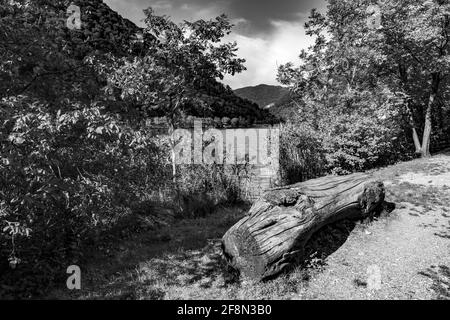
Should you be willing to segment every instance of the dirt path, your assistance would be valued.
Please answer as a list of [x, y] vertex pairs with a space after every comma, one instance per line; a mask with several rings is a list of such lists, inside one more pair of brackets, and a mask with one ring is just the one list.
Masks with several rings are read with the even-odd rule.
[[85, 286], [81, 292], [70, 297], [66, 291], [54, 292], [55, 297], [88, 299], [93, 298], [148, 299], [450, 299], [450, 155], [439, 155], [430, 159], [407, 162], [373, 172], [384, 181], [387, 189], [387, 201], [396, 203], [396, 209], [387, 217], [382, 217], [368, 225], [358, 223], [350, 225], [344, 223], [339, 228], [344, 229], [335, 234], [337, 229], [326, 229], [322, 232], [329, 237], [328, 242], [335, 247], [326, 254], [313, 252], [307, 268], [299, 269], [288, 275], [267, 283], [233, 282], [221, 258], [217, 239], [244, 214], [245, 210], [225, 209], [208, 218], [184, 221], [171, 228], [156, 234], [142, 235], [125, 243], [105, 261], [103, 257], [87, 266]]
[[450, 268], [450, 156], [441, 155], [428, 160], [418, 160], [401, 164], [375, 172], [379, 177], [384, 180], [387, 188], [387, 200], [396, 203], [397, 209], [387, 218], [381, 219], [364, 228], [352, 233], [342, 247], [327, 258], [327, 266], [310, 280], [308, 288], [300, 293], [300, 298], [333, 299], [419, 299], [449, 298]]

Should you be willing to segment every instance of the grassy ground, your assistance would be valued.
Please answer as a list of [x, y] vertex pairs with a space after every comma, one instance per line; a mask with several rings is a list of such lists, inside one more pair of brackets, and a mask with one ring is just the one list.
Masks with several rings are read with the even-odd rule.
[[228, 271], [220, 253], [220, 239], [227, 229], [240, 219], [248, 208], [243, 207], [223, 209], [206, 218], [180, 221], [171, 227], [152, 233], [138, 235], [117, 245], [113, 252], [94, 254], [88, 265], [82, 266], [82, 290], [75, 292], [66, 291], [65, 283], [48, 298], [91, 299], [450, 299], [450, 155], [439, 155], [425, 160], [421, 159], [374, 171], [375, 175], [384, 181], [387, 189], [387, 201], [396, 203], [396, 209], [389, 215], [368, 224], [345, 221], [326, 227], [313, 237], [308, 246], [310, 259], [290, 274], [262, 284], [236, 280]]

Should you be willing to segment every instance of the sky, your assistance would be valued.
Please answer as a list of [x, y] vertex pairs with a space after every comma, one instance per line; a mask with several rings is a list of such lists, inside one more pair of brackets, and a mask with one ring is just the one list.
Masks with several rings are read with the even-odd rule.
[[238, 57], [246, 59], [245, 65], [248, 70], [234, 76], [226, 76], [223, 82], [234, 89], [262, 84], [279, 85], [276, 80], [277, 66], [291, 61], [296, 63], [301, 50], [309, 47], [313, 41], [310, 37], [306, 36], [303, 26], [307, 20], [311, 9], [316, 8], [324, 12], [326, 4], [324, 0], [172, 0], [104, 0], [111, 8], [138, 25], [143, 26], [142, 20], [144, 16], [143, 12], [145, 8], [152, 7], [157, 14], [170, 16], [174, 22], [180, 22], [184, 20], [211, 19], [223, 13], [227, 15], [235, 25], [232, 34], [225, 39], [237, 42], [239, 49], [237, 53]]

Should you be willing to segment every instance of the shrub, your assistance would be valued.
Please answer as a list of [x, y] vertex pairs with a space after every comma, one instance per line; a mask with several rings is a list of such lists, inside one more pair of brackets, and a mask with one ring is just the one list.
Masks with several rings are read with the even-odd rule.
[[[37, 293], [54, 281], [57, 274], [64, 276], [64, 268], [71, 264], [76, 264], [82, 259], [83, 247], [106, 231], [123, 217], [130, 214], [130, 206], [148, 193], [149, 186], [155, 188], [166, 180], [166, 171], [161, 169], [166, 163], [164, 147], [148, 135], [146, 131], [134, 128], [94, 105], [88, 107], [74, 106], [72, 111], [51, 112], [48, 106], [18, 98], [0, 101], [0, 137], [1, 141], [0, 180], [0, 231], [0, 261], [10, 261], [10, 272], [2, 272], [0, 282], [6, 286], [10, 285], [15, 290], [13, 294], [25, 293]], [[39, 274], [39, 282], [31, 276]]]
[[280, 135], [280, 173], [283, 183], [288, 184], [292, 184], [320, 176], [326, 173], [326, 165], [325, 152], [319, 135], [312, 128], [305, 124], [300, 124], [296, 125], [288, 123], [281, 126]]
[[312, 178], [329, 173], [334, 174], [347, 174], [359, 171], [363, 171], [390, 164], [400, 160], [410, 159], [412, 154], [410, 137], [405, 135], [406, 129], [403, 125], [402, 115], [388, 110], [381, 109], [376, 112], [354, 112], [350, 114], [331, 111], [314, 124], [309, 124], [305, 121], [293, 124], [289, 123], [283, 126], [281, 132], [281, 152], [280, 163], [284, 182], [292, 183]]
[[229, 120], [231, 119], [227, 117], [223, 117], [222, 120], [222, 124], [225, 126], [229, 125], [231, 120]]
[[217, 117], [215, 117], [214, 120], [214, 124], [216, 128], [221, 128], [222, 126], [222, 122], [221, 118]]
[[213, 119], [209, 117], [207, 119], [206, 117], [203, 121], [205, 125], [209, 126], [213, 126], [214, 124], [214, 119]]
[[408, 159], [411, 155], [406, 146], [412, 146], [405, 136], [400, 119], [396, 117], [391, 118], [379, 117], [376, 115], [368, 115], [354, 114], [335, 117], [328, 127], [328, 131], [323, 136], [323, 145], [326, 154], [328, 170], [333, 173], [340, 174], [346, 174], [358, 171], [363, 171], [389, 164], [404, 159]]
[[246, 127], [248, 126], [248, 122], [247, 122], [246, 118], [245, 118], [241, 116], [240, 118], [239, 116], [239, 125], [242, 127]]
[[225, 165], [217, 164], [209, 165], [203, 164], [201, 165], [192, 165], [178, 166], [177, 177], [177, 192], [176, 197], [179, 211], [183, 217], [191, 217], [204, 216], [212, 211], [218, 205], [224, 204], [231, 205], [247, 201], [244, 193], [243, 182], [250, 177], [251, 166], [249, 164]]
[[193, 126], [194, 124], [194, 120], [196, 119], [192, 116], [188, 116], [186, 119], [186, 125], [189, 126]]
[[[0, 281], [4, 286], [13, 288], [9, 294], [14, 297], [40, 294], [53, 283], [66, 275], [65, 267], [82, 262], [85, 249], [95, 244], [106, 235], [122, 235], [127, 232], [151, 229], [170, 223], [175, 217], [194, 217], [206, 215], [220, 204], [243, 201], [241, 183], [248, 173], [246, 165], [239, 165], [235, 168], [221, 165], [195, 165], [177, 166], [177, 184], [173, 186], [169, 158], [169, 137], [154, 137], [145, 128], [145, 124], [126, 122], [98, 105], [86, 106], [71, 106], [71, 111], [52, 111], [48, 106], [20, 98], [12, 98], [0, 102], [0, 140], [0, 231]], [[162, 190], [174, 190], [166, 200], [170, 207], [154, 200], [154, 194]]]

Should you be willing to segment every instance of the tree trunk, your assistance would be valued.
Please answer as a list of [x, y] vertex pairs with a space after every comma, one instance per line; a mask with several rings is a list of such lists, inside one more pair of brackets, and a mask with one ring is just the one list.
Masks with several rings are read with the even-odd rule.
[[[414, 145], [416, 154], [420, 154], [422, 157], [426, 157], [430, 155], [429, 149], [431, 133], [431, 129], [432, 107], [438, 91], [439, 83], [439, 74], [435, 79], [435, 75], [432, 75], [432, 91], [430, 96], [430, 100], [428, 104], [425, 125], [423, 139], [422, 144], [417, 132], [417, 128], [416, 124], [414, 120], [413, 111], [410, 104], [410, 101], [407, 102], [407, 108], [409, 115], [409, 120], [412, 131]], [[408, 79], [408, 70], [407, 66], [403, 64], [399, 64], [399, 75], [402, 82], [403, 88], [405, 92], [407, 91]]]
[[174, 184], [175, 186], [176, 182], [176, 160], [175, 147], [175, 143], [173, 135], [174, 135], [175, 127], [173, 123], [173, 120], [169, 119], [171, 120], [168, 120], [168, 131], [170, 142], [171, 153], [172, 171], [172, 181]]
[[420, 151], [423, 158], [424, 157], [430, 157], [430, 143], [432, 128], [432, 111], [434, 104], [435, 100], [436, 100], [440, 82], [440, 77], [439, 73], [433, 73], [432, 76], [432, 80], [431, 91], [427, 107], [425, 118], [425, 124], [422, 142], [422, 147]]
[[431, 107], [432, 109], [431, 104], [434, 99], [432, 94], [430, 97], [430, 101], [427, 107], [426, 115], [425, 120], [425, 124], [423, 136], [422, 141], [422, 146], [420, 152], [421, 156], [424, 157], [429, 157], [430, 155], [430, 141], [432, 128], [431, 121], [431, 112], [432, 114]]
[[327, 224], [344, 219], [361, 219], [371, 216], [384, 202], [384, 188], [383, 183], [379, 182], [364, 174], [355, 174], [342, 177], [325, 177], [281, 188], [273, 189], [264, 194], [252, 207], [246, 217], [230, 228], [224, 236], [222, 242], [224, 254], [230, 265], [244, 276], [261, 280], [269, 279], [304, 260], [303, 249], [312, 234]]
[[412, 108], [410, 106], [409, 101], [407, 104], [408, 107], [407, 108], [409, 115], [409, 120], [412, 131], [414, 145], [415, 147], [415, 152], [416, 154], [420, 154], [421, 152], [421, 145], [419, 137], [417, 131], [416, 125], [414, 120]]
[[412, 127], [412, 131], [413, 139], [415, 147], [415, 152], [416, 154], [421, 153], [421, 146], [419, 138], [417, 131], [415, 127]]

